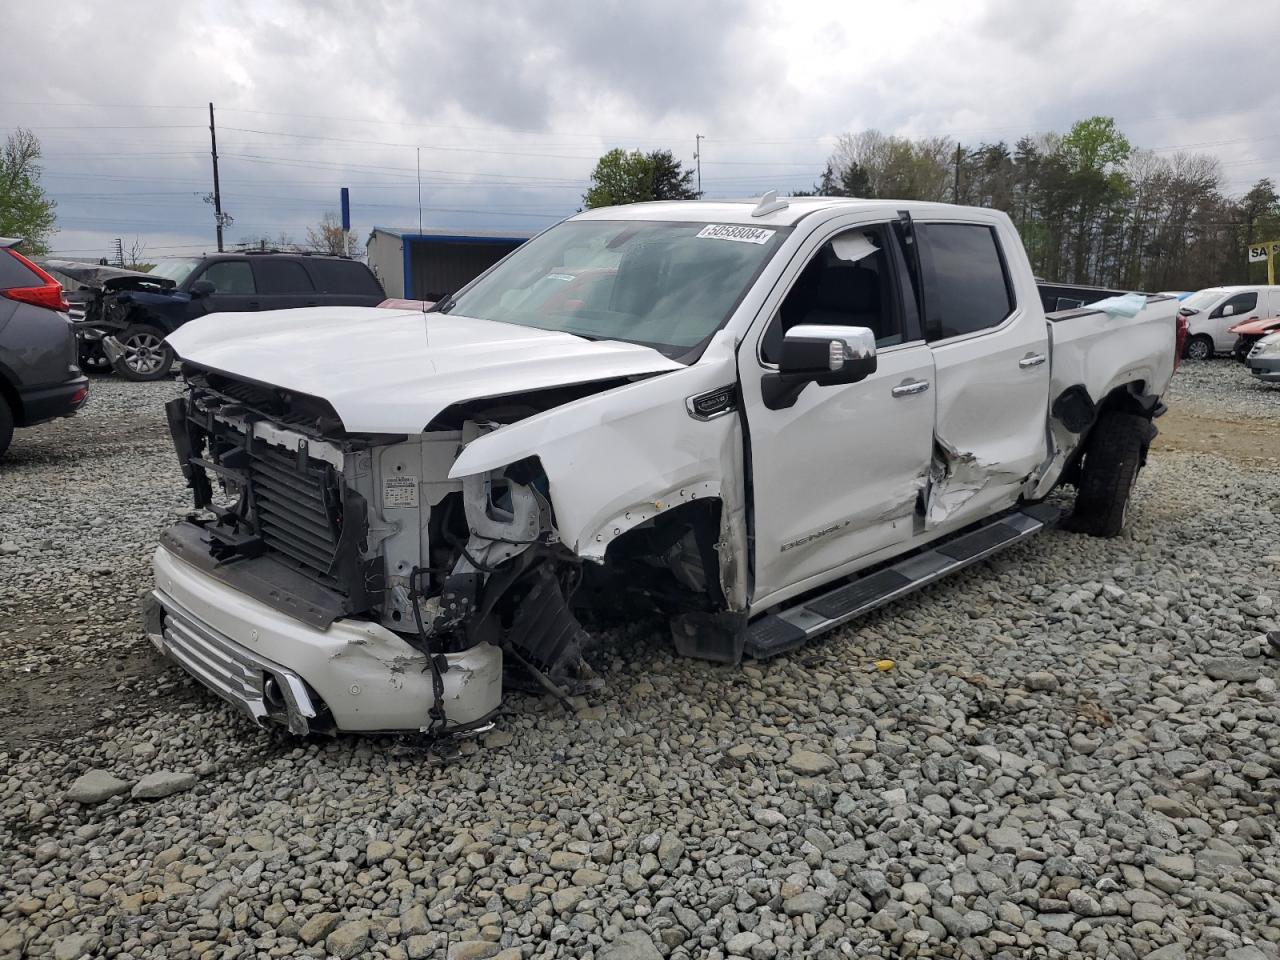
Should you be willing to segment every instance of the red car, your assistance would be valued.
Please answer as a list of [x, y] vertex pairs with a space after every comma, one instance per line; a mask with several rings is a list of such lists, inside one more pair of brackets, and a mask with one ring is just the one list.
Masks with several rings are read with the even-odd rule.
[[1233, 347], [1232, 357], [1244, 363], [1247, 356], [1254, 343], [1259, 339], [1271, 333], [1280, 332], [1280, 317], [1269, 317], [1271, 318], [1251, 319], [1237, 324], [1229, 328], [1230, 332], [1237, 333], [1237, 339]]

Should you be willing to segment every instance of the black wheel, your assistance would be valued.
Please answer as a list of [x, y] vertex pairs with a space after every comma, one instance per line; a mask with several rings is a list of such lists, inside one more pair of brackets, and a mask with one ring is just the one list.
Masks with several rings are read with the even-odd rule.
[[164, 340], [164, 332], [147, 324], [131, 324], [117, 338], [122, 348], [122, 353], [113, 364], [113, 369], [121, 376], [132, 381], [155, 381], [167, 376], [174, 359], [173, 351]]
[[0, 396], [0, 457], [3, 457], [9, 446], [14, 432], [14, 420], [12, 411], [3, 396]]
[[1196, 335], [1188, 340], [1185, 349], [1185, 355], [1187, 359], [1197, 361], [1208, 361], [1214, 357], [1215, 351], [1213, 339], [1206, 335]]
[[1073, 514], [1066, 524], [1068, 529], [1098, 537], [1116, 537], [1125, 526], [1132, 491], [1148, 445], [1154, 434], [1154, 426], [1144, 417], [1132, 414], [1114, 412], [1103, 415], [1094, 428], [1087, 441]]

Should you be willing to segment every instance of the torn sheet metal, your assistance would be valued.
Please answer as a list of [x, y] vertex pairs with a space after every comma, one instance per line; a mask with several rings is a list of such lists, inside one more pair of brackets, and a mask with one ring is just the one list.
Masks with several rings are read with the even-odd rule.
[[934, 454], [927, 477], [924, 510], [925, 530], [931, 530], [945, 523], [990, 485], [1000, 486], [1022, 479], [1021, 474], [1001, 469], [999, 464], [980, 462], [973, 453], [960, 451], [940, 437], [934, 436]]
[[[537, 457], [547, 476], [558, 535], [578, 556], [602, 560], [610, 542], [622, 533], [687, 500], [719, 496], [730, 514], [744, 510], [741, 426], [736, 415], [698, 421], [670, 397], [694, 396], [736, 379], [733, 336], [722, 330], [712, 342], [698, 364], [576, 401], [500, 428], [467, 444], [448, 474], [453, 479], [494, 470], [527, 457]], [[745, 543], [745, 535], [733, 534], [733, 539]], [[734, 530], [746, 525], [734, 518]]]

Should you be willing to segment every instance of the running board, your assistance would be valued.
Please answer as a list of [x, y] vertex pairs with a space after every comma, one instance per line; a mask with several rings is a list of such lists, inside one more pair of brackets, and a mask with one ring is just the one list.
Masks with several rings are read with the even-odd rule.
[[754, 659], [765, 659], [797, 648], [815, 636], [902, 597], [947, 575], [976, 563], [1038, 532], [1056, 522], [1062, 511], [1050, 504], [1036, 504], [994, 518], [982, 526], [940, 541], [921, 552], [874, 572], [853, 580], [845, 580], [825, 593], [812, 597], [778, 613], [766, 614], [748, 625], [744, 653]]

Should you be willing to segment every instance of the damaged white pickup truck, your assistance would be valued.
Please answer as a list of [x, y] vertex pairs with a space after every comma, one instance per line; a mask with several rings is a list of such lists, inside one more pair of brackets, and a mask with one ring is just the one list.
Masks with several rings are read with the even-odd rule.
[[656, 203], [587, 211], [546, 231], [428, 312], [327, 308], [213, 316], [188, 323], [168, 339], [182, 361], [187, 390], [166, 412], [198, 513], [166, 531], [156, 554], [146, 630], [160, 650], [259, 722], [278, 721], [293, 731], [419, 731], [434, 735], [481, 729], [500, 707], [505, 664], [565, 690], [579, 682], [588, 624], [636, 595], [668, 621], [680, 653], [727, 662], [772, 655], [1026, 537], [1056, 518], [1040, 501], [1063, 481], [1078, 487], [1071, 525], [1098, 536], [1118, 533], [1175, 364], [1177, 301], [1153, 296], [1125, 314], [1084, 309], [1045, 316], [1026, 256], [1008, 217], [994, 211], [933, 204], [771, 196], [759, 201]]

